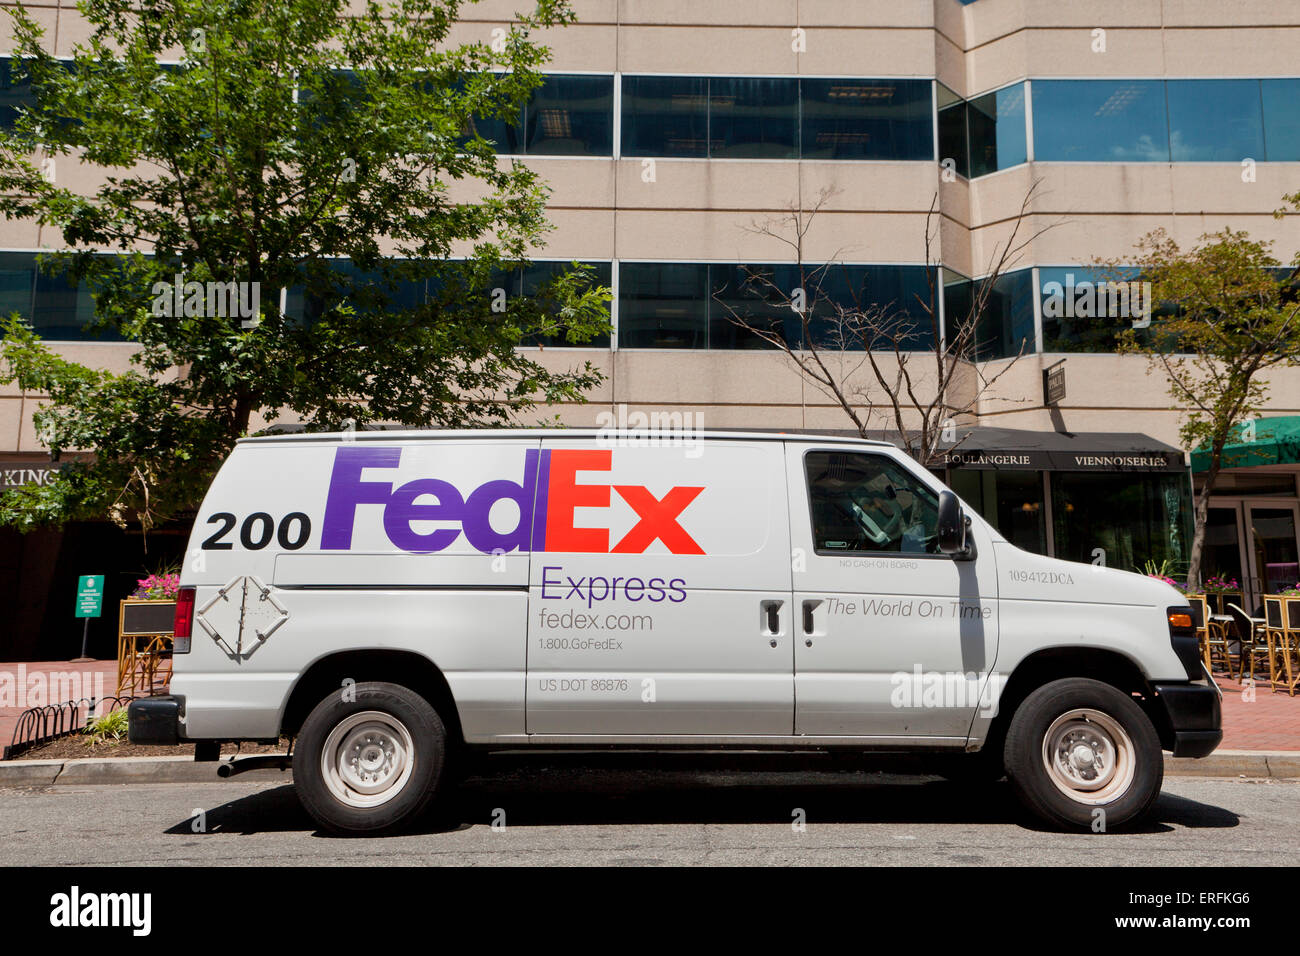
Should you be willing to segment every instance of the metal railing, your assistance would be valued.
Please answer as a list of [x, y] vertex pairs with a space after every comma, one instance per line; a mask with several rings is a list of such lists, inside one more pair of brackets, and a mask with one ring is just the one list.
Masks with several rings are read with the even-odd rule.
[[29, 708], [19, 715], [11, 743], [4, 748], [2, 759], [8, 760], [32, 747], [45, 742], [83, 731], [91, 719], [111, 713], [134, 700], [133, 696], [82, 698], [61, 703]]

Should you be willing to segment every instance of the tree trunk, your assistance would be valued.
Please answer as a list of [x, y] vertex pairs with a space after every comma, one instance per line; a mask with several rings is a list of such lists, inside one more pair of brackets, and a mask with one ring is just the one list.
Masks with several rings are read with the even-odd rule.
[[1194, 529], [1189, 558], [1189, 565], [1186, 583], [1189, 589], [1194, 589], [1200, 586], [1202, 552], [1206, 533], [1209, 502], [1221, 467], [1222, 453], [1226, 440], [1217, 438], [1212, 443], [1209, 467], [1201, 490], [1197, 495], [1194, 512]]

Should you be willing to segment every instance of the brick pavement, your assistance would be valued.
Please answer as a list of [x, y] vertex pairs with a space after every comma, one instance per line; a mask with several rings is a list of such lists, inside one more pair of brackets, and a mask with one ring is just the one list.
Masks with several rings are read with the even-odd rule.
[[0, 664], [0, 748], [10, 744], [20, 713], [30, 706], [41, 706], [81, 697], [115, 696], [117, 683], [117, 661], [109, 660], [77, 663], [63, 661], [11, 663]]
[[1220, 748], [1236, 750], [1281, 750], [1300, 751], [1300, 693], [1291, 698], [1285, 691], [1274, 692], [1266, 681], [1256, 681], [1252, 701], [1242, 681], [1229, 680], [1225, 675], [1215, 675], [1224, 696], [1222, 705], [1223, 713], [1224, 740]]

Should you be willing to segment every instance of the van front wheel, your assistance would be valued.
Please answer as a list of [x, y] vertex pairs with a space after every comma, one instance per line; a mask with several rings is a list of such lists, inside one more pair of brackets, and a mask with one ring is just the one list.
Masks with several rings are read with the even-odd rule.
[[375, 834], [396, 830], [416, 819], [432, 799], [443, 776], [446, 750], [445, 728], [435, 709], [422, 697], [404, 686], [379, 681], [350, 684], [321, 701], [306, 719], [297, 740], [293, 763], [295, 788], [305, 809], [323, 828], [338, 834]]
[[1101, 832], [1139, 819], [1148, 812], [1160, 791], [1163, 777], [1163, 759], [1158, 736], [1149, 718], [1132, 698], [1109, 684], [1082, 677], [1053, 681], [1030, 694], [1017, 709], [1008, 728], [1004, 756], [1007, 773], [1016, 794], [1029, 811], [1052, 826]]

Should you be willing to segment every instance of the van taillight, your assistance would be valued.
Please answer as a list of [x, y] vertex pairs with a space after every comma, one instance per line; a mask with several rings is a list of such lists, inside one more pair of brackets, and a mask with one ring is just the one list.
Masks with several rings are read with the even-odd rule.
[[196, 591], [194, 587], [183, 587], [178, 592], [175, 611], [173, 634], [173, 653], [186, 653], [190, 652]]

